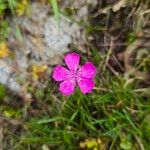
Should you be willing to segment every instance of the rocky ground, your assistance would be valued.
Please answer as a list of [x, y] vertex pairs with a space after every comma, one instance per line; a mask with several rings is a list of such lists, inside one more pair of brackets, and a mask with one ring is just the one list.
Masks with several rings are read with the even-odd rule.
[[49, 5], [45, 5], [38, 2], [33, 2], [30, 7], [31, 11], [29, 16], [15, 17], [8, 17], [7, 19], [11, 26], [13, 30], [8, 38], [8, 44], [15, 58], [7, 58], [0, 61], [1, 66], [0, 67], [0, 83], [4, 84], [11, 90], [19, 93], [25, 89], [25, 87], [19, 83], [17, 81], [18, 78], [24, 82], [28, 82], [30, 80], [32, 67], [33, 65], [40, 66], [45, 65], [49, 68], [46, 69], [47, 75], [50, 76], [52, 66], [61, 63], [64, 53], [68, 52], [71, 45], [78, 45], [78, 48], [82, 48], [84, 45], [85, 35], [82, 27], [75, 22], [63, 15], [60, 15], [60, 19], [58, 23], [54, 15], [49, 15], [50, 11]]
[[[142, 1], [138, 0], [133, 1], [123, 0], [58, 0], [59, 15], [53, 5], [46, 0], [21, 1], [15, 0], [20, 4], [13, 9], [9, 5], [4, 3], [5, 12], [1, 13], [1, 6], [0, 9], [0, 21], [5, 21], [7, 22], [10, 29], [8, 34], [0, 44], [0, 74], [0, 149], [20, 150], [29, 149], [43, 150], [58, 149], [62, 150], [69, 149], [102, 150], [113, 149], [117, 150], [121, 149], [128, 150], [132, 149], [139, 150], [148, 150], [150, 139], [149, 131], [150, 105], [149, 101], [150, 95], [149, 91], [150, 81], [150, 28], [149, 1], [145, 0]], [[53, 68], [58, 64], [65, 65], [63, 61], [65, 52], [74, 51], [79, 53], [82, 59], [81, 64], [87, 61], [92, 61], [97, 68], [96, 85], [92, 93], [88, 95], [84, 95], [77, 89], [73, 95], [69, 97], [62, 96], [59, 92], [57, 83], [53, 81], [51, 77]], [[3, 32], [2, 23], [0, 22], [0, 41]], [[23, 13], [20, 9], [24, 9]], [[0, 7], [2, 3], [0, 0]]]

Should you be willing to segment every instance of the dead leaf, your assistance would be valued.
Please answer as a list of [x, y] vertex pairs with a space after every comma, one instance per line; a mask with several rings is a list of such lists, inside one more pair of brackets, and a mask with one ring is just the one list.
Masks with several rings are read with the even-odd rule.
[[46, 65], [39, 65], [41, 66], [37, 65], [33, 65], [32, 68], [32, 75], [33, 79], [37, 80], [40, 76], [40, 75], [46, 71], [47, 67]]
[[120, 0], [119, 2], [112, 7], [112, 10], [115, 12], [119, 11], [121, 8], [126, 6], [126, 0]]
[[109, 13], [109, 12], [112, 8], [113, 12], [117, 12], [118, 11], [123, 7], [125, 7], [127, 3], [126, 0], [122, 0], [118, 1], [116, 4], [109, 6], [108, 6], [104, 8], [99, 10], [98, 13], [95, 14], [94, 17], [98, 16], [100, 13], [105, 14]]
[[10, 52], [8, 47], [7, 46], [5, 42], [1, 42], [3, 43], [0, 43], [0, 58], [3, 58], [8, 56]]
[[81, 149], [92, 150], [98, 150], [100, 148], [102, 150], [103, 148], [102, 149], [103, 145], [102, 147], [102, 141], [98, 138], [99, 139], [95, 139], [91, 138], [93, 139], [85, 139], [85, 141], [81, 142], [80, 143], [80, 147]]
[[21, 15], [25, 14], [26, 11], [29, 4], [28, 0], [24, 0], [20, 2], [19, 1], [16, 8], [16, 12], [18, 16], [23, 16]]

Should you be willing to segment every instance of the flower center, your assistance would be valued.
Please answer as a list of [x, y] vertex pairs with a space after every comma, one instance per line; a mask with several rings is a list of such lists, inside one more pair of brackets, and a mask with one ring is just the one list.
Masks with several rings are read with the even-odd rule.
[[76, 79], [77, 75], [77, 72], [79, 72], [74, 70], [70, 72], [70, 78], [75, 79]]
[[70, 83], [76, 83], [77, 80], [78, 84], [81, 80], [80, 72], [80, 68], [76, 70], [71, 70], [70, 73], [69, 73], [67, 78], [72, 82]]

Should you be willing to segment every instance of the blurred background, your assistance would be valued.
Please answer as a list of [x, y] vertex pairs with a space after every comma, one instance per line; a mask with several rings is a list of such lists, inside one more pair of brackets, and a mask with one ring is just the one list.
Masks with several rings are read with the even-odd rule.
[[[150, 0], [0, 0], [0, 150], [58, 150], [72, 150], [76, 149], [91, 150], [134, 150], [150, 150], [150, 51]], [[68, 97], [61, 95], [59, 91], [59, 86], [51, 77], [53, 68], [57, 65], [66, 65], [63, 61], [64, 54], [73, 50], [81, 55], [81, 65], [88, 61], [92, 61], [97, 68], [97, 75], [95, 80], [96, 86], [91, 94], [83, 95], [77, 87], [74, 94]]]

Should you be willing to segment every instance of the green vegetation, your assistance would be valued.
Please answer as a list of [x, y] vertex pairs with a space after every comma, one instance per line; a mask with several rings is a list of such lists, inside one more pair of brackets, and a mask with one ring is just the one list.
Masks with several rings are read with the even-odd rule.
[[[90, 139], [92, 138], [101, 140], [101, 143], [97, 146], [99, 146], [103, 149], [107, 149], [108, 145], [112, 149], [116, 149], [120, 147], [122, 149], [138, 149], [140, 145], [149, 148], [148, 139], [149, 135], [147, 127], [150, 125], [150, 122], [146, 119], [149, 115], [150, 107], [148, 98], [144, 98], [137, 93], [136, 92], [134, 83], [130, 83], [121, 76], [113, 77], [105, 70], [104, 76], [102, 78], [99, 73], [97, 76], [96, 83], [97, 86], [92, 94], [84, 95], [78, 90], [72, 96], [68, 97], [62, 97], [60, 94], [58, 99], [53, 98], [55, 89], [51, 89], [51, 91], [45, 94], [43, 100], [39, 99], [43, 103], [52, 101], [52, 104], [48, 105], [47, 103], [47, 110], [43, 109], [42, 114], [39, 116], [30, 120], [25, 126], [27, 131], [26, 136], [23, 136], [21, 142], [18, 146], [23, 145], [32, 145], [32, 147], [36, 149], [38, 144], [45, 144], [50, 146], [55, 149], [78, 149], [80, 144], [78, 144], [86, 139]], [[39, 98], [41, 98], [41, 92], [39, 92]], [[95, 59], [93, 54], [91, 58]]]
[[59, 19], [59, 9], [57, 0], [49, 0], [49, 2], [52, 6], [53, 11], [55, 15], [57, 21], [59, 24], [60, 19], [59, 21], [60, 17]]
[[[130, 70], [114, 71], [114, 68], [107, 64], [110, 58], [114, 57], [111, 49], [107, 49], [106, 54], [100, 51], [88, 43], [88, 52], [76, 51], [81, 54], [84, 61], [88, 59], [94, 63], [97, 67], [98, 72], [95, 80], [96, 86], [92, 93], [87, 95], [82, 94], [79, 89], [76, 89], [75, 93], [69, 97], [62, 96], [58, 91], [58, 85], [52, 79], [48, 78], [48, 87], [41, 88], [31, 85], [28, 86], [28, 91], [32, 96], [32, 100], [21, 97], [15, 96], [9, 92], [11, 91], [6, 92], [5, 86], [0, 85], [0, 112], [2, 117], [2, 121], [8, 124], [4, 126], [0, 126], [4, 131], [5, 135], [3, 142], [4, 149], [23, 150], [46, 150], [50, 149], [59, 150], [74, 150], [78, 149], [93, 150], [143, 150], [150, 150], [150, 104], [149, 93], [150, 89], [141, 82], [146, 79], [142, 73], [148, 73], [149, 71], [150, 58], [147, 49], [142, 51], [142, 54], [137, 52], [137, 56], [131, 67], [136, 68], [137, 72], [131, 73]], [[6, 8], [12, 12], [8, 15], [15, 15], [15, 9], [17, 6], [18, 0], [0, 0], [0, 41], [5, 40], [9, 34], [11, 30], [4, 16], [7, 14]], [[134, 31], [128, 31], [126, 36], [125, 43], [126, 48], [134, 43], [139, 38]], [[94, 26], [90, 25], [85, 27], [88, 34], [92, 34], [94, 32], [106, 30], [105, 26]], [[58, 22], [59, 20], [59, 10], [57, 1], [51, 0], [52, 7]], [[139, 71], [143, 76], [142, 80], [138, 75]], [[0, 144], [2, 139], [0, 138]]]

